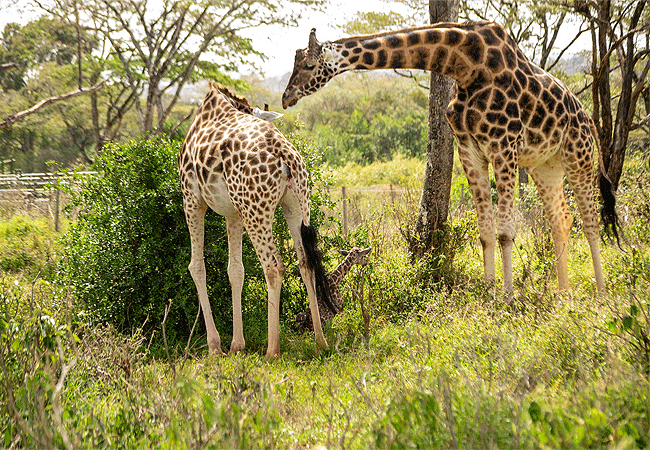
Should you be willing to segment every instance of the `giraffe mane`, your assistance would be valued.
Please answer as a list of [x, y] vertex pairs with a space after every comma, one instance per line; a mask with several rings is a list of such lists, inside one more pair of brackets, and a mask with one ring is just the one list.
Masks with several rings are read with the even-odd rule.
[[224, 86], [217, 82], [209, 81], [209, 85], [212, 90], [215, 90], [235, 101], [244, 105], [251, 107], [249, 102], [246, 97], [238, 94], [229, 88]]
[[[486, 21], [475, 21], [469, 20], [461, 23], [451, 22], [440, 22], [435, 24], [425, 25], [398, 30], [405, 33], [421, 31], [422, 30], [429, 30], [437, 28], [446, 28], [455, 27], [459, 28], [472, 27], [483, 25], [494, 24], [494, 22]], [[384, 37], [395, 33], [395, 30], [391, 30], [372, 34], [353, 36], [339, 39], [333, 42], [340, 45], [350, 41], [356, 41]]]

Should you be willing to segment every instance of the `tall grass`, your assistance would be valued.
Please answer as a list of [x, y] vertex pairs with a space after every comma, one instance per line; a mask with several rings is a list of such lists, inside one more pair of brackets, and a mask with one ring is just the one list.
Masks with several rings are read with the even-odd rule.
[[[455, 227], [465, 230], [450, 273], [434, 280], [430, 261], [412, 262], [398, 233], [386, 233], [384, 223], [405, 221], [416, 197], [396, 199], [395, 206], [381, 208], [368, 200], [360, 209], [361, 221], [340, 245], [363, 243], [374, 247], [369, 266], [353, 269], [342, 289], [346, 304], [326, 331], [331, 350], [318, 353], [312, 337], [293, 334], [288, 317], [284, 317], [280, 359], [270, 362], [263, 360], [263, 346], [225, 359], [207, 356], [202, 336], [169, 349], [169, 357], [148, 347], [153, 337], [135, 328], [125, 335], [108, 326], [87, 327], [79, 320], [73, 294], [38, 278], [36, 265], [4, 269], [0, 294], [0, 448], [259, 448], [302, 449], [321, 444], [329, 448], [354, 449], [422, 448], [647, 448], [650, 443], [650, 417], [648, 293], [650, 289], [648, 212], [644, 192], [650, 192], [650, 170], [644, 160], [631, 157], [618, 199], [627, 225], [625, 252], [612, 245], [601, 246], [609, 295], [596, 296], [589, 251], [577, 220], [569, 241], [571, 293], [557, 293], [549, 233], [534, 192], [518, 201], [515, 265], [516, 293], [512, 305], [503, 304], [494, 287], [483, 282], [480, 248], [471, 208], [455, 207], [451, 215]], [[30, 225], [21, 240], [26, 245], [40, 236], [38, 221], [17, 218], [13, 228], [23, 221]], [[45, 245], [56, 255], [57, 243], [48, 238]], [[11, 248], [10, 238], [0, 234], [0, 245]], [[153, 333], [161, 333], [163, 324], [155, 324]], [[265, 301], [263, 294], [246, 302]]]

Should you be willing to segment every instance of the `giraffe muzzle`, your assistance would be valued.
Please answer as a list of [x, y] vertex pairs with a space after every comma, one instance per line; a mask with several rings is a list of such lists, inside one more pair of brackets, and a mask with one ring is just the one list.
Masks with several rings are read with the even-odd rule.
[[286, 90], [282, 97], [282, 105], [283, 109], [286, 109], [293, 106], [298, 102], [299, 98], [296, 94], [295, 96], [295, 91], [293, 92], [288, 92]]

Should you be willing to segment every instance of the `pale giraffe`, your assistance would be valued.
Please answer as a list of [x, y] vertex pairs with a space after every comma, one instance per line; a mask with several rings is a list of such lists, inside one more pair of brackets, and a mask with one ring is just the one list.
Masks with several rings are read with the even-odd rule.
[[230, 348], [231, 353], [241, 351], [245, 348], [242, 319], [241, 296], [244, 274], [242, 259], [242, 234], [245, 227], [264, 270], [268, 291], [268, 334], [267, 359], [279, 355], [279, 320], [280, 290], [285, 268], [273, 239], [272, 225], [276, 207], [281, 206], [297, 251], [300, 271], [307, 288], [317, 343], [322, 348], [328, 348], [321, 326], [316, 295], [317, 290], [327, 296], [326, 276], [316, 244], [317, 236], [315, 228], [310, 225], [308, 174], [303, 159], [294, 147], [271, 123], [255, 116], [265, 116], [262, 111], [251, 109], [247, 102], [224, 88], [211, 83], [208, 93], [203, 101], [191, 126], [178, 158], [178, 162], [185, 214], [191, 237], [191, 260], [189, 269], [197, 287], [198, 295], [206, 326], [208, 346], [211, 353], [222, 354], [220, 337], [214, 324], [207, 292], [204, 259], [204, 216], [208, 206], [226, 219], [229, 254], [228, 274], [232, 289], [233, 313], [233, 338]]
[[[495, 233], [488, 164], [493, 165], [498, 197], [497, 232], [502, 254], [504, 289], [512, 294], [512, 249], [515, 232], [513, 201], [517, 165], [527, 168], [536, 184], [549, 220], [553, 238], [559, 288], [568, 290], [567, 245], [571, 219], [563, 192], [563, 177], [566, 173], [582, 217], [583, 229], [589, 243], [598, 291], [605, 292], [599, 249], [599, 226], [593, 196], [594, 151], [596, 135], [595, 126], [574, 94], [559, 80], [531, 63], [501, 26], [488, 22], [446, 23], [319, 43], [312, 29], [308, 48], [297, 51], [293, 73], [281, 100], [284, 108], [294, 105], [301, 97], [314, 93], [336, 75], [351, 70], [393, 68], [424, 69], [449, 76], [456, 81], [456, 95], [446, 111], [448, 121], [457, 139], [459, 156], [469, 183], [477, 212], [479, 233], [483, 251], [485, 278], [491, 281], [495, 276]], [[615, 196], [599, 157], [599, 185], [603, 200], [602, 219], [607, 232], [612, 231], [617, 238], [618, 218], [615, 211]]]
[[[343, 305], [343, 299], [338, 287], [354, 265], [366, 266], [368, 262], [367, 258], [372, 248], [364, 248], [354, 247], [349, 251], [339, 250], [340, 254], [346, 258], [327, 276], [327, 286], [328, 284], [331, 303], [326, 303], [319, 298], [319, 310], [321, 319], [321, 323], [325, 326], [332, 320], [334, 316], [341, 312]], [[296, 314], [295, 329], [300, 333], [313, 330], [313, 324], [308, 310]]]

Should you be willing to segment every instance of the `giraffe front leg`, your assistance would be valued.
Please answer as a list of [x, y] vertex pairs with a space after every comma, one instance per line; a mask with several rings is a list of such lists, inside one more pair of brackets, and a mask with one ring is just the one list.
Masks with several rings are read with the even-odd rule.
[[501, 250], [503, 273], [503, 288], [509, 300], [512, 299], [513, 287], [512, 248], [513, 248], [515, 232], [514, 220], [512, 211], [513, 205], [514, 179], [512, 180], [504, 180], [500, 183], [497, 179], [498, 201], [497, 233]]
[[512, 300], [513, 286], [512, 251], [514, 242], [515, 232], [515, 227], [513, 213], [513, 204], [516, 174], [516, 160], [513, 158], [505, 159], [500, 155], [493, 161], [498, 200], [497, 233], [501, 250], [503, 273], [503, 287], [508, 300]]
[[231, 285], [233, 306], [233, 337], [229, 352], [231, 354], [245, 350], [245, 341], [243, 332], [242, 309], [241, 297], [244, 278], [244, 266], [242, 260], [242, 243], [243, 225], [241, 220], [238, 216], [226, 217], [226, 222], [228, 237], [229, 257], [228, 272], [229, 280]]
[[206, 279], [206, 273], [203, 253], [204, 247], [204, 217], [207, 206], [203, 200], [185, 197], [184, 202], [184, 207], [191, 240], [191, 261], [188, 268], [195, 283], [197, 290], [201, 309], [203, 313], [207, 334], [207, 341], [210, 354], [223, 355], [219, 333], [217, 331], [212, 314], [207, 292]]
[[491, 187], [489, 182], [488, 167], [488, 162], [482, 157], [470, 152], [459, 144], [459, 156], [469, 184], [477, 214], [477, 221], [480, 240], [482, 247], [484, 270], [484, 277], [487, 282], [492, 282], [495, 277], [495, 235], [493, 209], [491, 193]]

